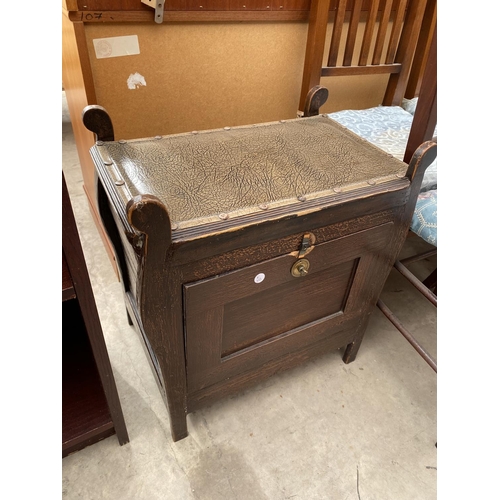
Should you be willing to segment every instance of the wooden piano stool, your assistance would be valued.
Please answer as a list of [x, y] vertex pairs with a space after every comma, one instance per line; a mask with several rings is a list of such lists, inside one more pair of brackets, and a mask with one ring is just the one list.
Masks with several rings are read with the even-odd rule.
[[354, 361], [370, 315], [407, 234], [423, 174], [436, 155], [434, 142], [421, 145], [409, 165], [393, 158], [323, 115], [319, 116], [248, 126], [115, 142], [111, 120], [104, 108], [89, 105], [82, 114], [85, 126], [96, 134], [97, 142], [90, 150], [97, 172], [99, 214], [114, 247], [124, 289], [127, 314], [140, 335], [169, 412], [173, 441], [187, 437], [186, 414], [326, 351], [345, 347], [344, 362]]

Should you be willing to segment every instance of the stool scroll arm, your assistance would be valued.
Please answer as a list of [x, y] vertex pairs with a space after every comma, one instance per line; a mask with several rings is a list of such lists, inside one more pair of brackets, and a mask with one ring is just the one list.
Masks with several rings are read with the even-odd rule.
[[307, 93], [303, 116], [306, 117], [316, 116], [319, 115], [319, 110], [321, 106], [325, 104], [329, 96], [329, 92], [327, 88], [318, 85], [309, 90], [308, 95]]
[[126, 208], [128, 220], [133, 228], [144, 235], [137, 281], [137, 304], [142, 326], [155, 354], [160, 367], [163, 387], [169, 412], [171, 430], [174, 442], [187, 436], [187, 394], [183, 326], [183, 314], [182, 301], [175, 289], [182, 286], [178, 271], [170, 264], [173, 259], [167, 258], [172, 251], [171, 242], [171, 222], [166, 208], [159, 199], [151, 195], [138, 195], [129, 201]]
[[95, 133], [97, 141], [114, 141], [114, 132], [111, 119], [106, 109], [101, 106], [95, 105], [87, 105], [82, 112], [82, 121], [86, 128]]

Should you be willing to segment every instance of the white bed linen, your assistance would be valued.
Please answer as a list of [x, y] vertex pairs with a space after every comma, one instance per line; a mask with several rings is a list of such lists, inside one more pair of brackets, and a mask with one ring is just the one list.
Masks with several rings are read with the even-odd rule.
[[[327, 114], [330, 118], [336, 121], [361, 137], [402, 161], [403, 159], [413, 119], [413, 114], [398, 106], [380, 106], [362, 110], [346, 110]], [[437, 188], [437, 158], [427, 169], [422, 184], [421, 191], [426, 191]], [[402, 103], [410, 111], [414, 110], [415, 100], [407, 100]], [[437, 128], [435, 134], [437, 135]]]

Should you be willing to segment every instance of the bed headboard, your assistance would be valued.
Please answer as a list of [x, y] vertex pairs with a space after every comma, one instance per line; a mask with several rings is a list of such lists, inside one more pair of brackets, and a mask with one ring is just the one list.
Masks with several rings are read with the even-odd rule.
[[[312, 0], [302, 85], [299, 106], [299, 113], [304, 111], [308, 92], [319, 84], [322, 77], [386, 74], [390, 74], [382, 105], [400, 105], [404, 96], [412, 97], [418, 94], [436, 20], [436, 0]], [[331, 39], [326, 42], [327, 28], [330, 19], [333, 23]], [[329, 53], [324, 66], [325, 52]]]
[[[299, 106], [299, 115], [317, 114], [328, 97], [328, 90], [320, 85], [321, 78], [339, 76], [389, 74], [382, 105], [401, 105], [403, 97], [411, 98], [418, 95], [418, 104], [415, 113], [404, 160], [408, 163], [414, 151], [424, 142], [431, 139], [436, 125], [437, 115], [437, 17], [436, 0], [312, 0], [302, 85]], [[334, 20], [330, 39], [326, 41], [327, 27], [330, 20]]]

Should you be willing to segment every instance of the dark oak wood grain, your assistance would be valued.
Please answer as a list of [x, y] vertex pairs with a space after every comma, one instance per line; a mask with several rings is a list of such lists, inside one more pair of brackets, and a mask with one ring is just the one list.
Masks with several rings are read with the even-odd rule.
[[[127, 169], [137, 168], [137, 174], [126, 175], [127, 181], [116, 183], [114, 179], [123, 149], [104, 143], [91, 148], [98, 176], [99, 207], [103, 222], [114, 245], [121, 273], [128, 319], [138, 331], [160, 390], [169, 411], [172, 438], [175, 442], [187, 435], [187, 413], [280, 371], [332, 349], [345, 347], [344, 362], [351, 362], [355, 359], [371, 314], [387, 277], [405, 239], [424, 170], [433, 159], [435, 143], [422, 145], [409, 165], [401, 164], [406, 170], [377, 184], [369, 179], [356, 189], [314, 197], [302, 196], [293, 201], [232, 217], [222, 214], [217, 222], [202, 220], [179, 228], [171, 219], [165, 203], [156, 196], [144, 192], [128, 198], [127, 194], [137, 189], [132, 179], [142, 178], [141, 185], [148, 181], [143, 175], [153, 176], [153, 169], [161, 168], [158, 182], [163, 185], [169, 175], [165, 165], [153, 155], [133, 165], [127, 159]], [[367, 145], [353, 135], [351, 146], [343, 151], [342, 165]], [[307, 260], [307, 273], [293, 276], [292, 270], [301, 259]], [[248, 130], [248, 139], [262, 142], [262, 133], [256, 125]], [[305, 154], [314, 155], [314, 141], [306, 141]], [[278, 128], [283, 139], [283, 123], [267, 125]], [[370, 151], [376, 156], [382, 153], [370, 145]], [[190, 197], [192, 193], [178, 193], [171, 196]], [[91, 113], [87, 125], [94, 131]], [[182, 137], [192, 142], [197, 134]], [[315, 136], [314, 127], [304, 133]], [[184, 167], [180, 162], [172, 176]], [[332, 168], [336, 168], [336, 159], [332, 157]], [[118, 156], [109, 158], [113, 150]], [[311, 118], [319, 123], [322, 117]], [[114, 160], [114, 170], [108, 166]]]
[[114, 426], [87, 334], [83, 318], [77, 300], [71, 300], [63, 304], [62, 391], [63, 408], [62, 419], [63, 425], [62, 432], [63, 456], [75, 451], [88, 444], [90, 440], [97, 441], [105, 438], [115, 433]]
[[72, 280], [64, 253], [63, 251], [62, 256], [62, 299], [63, 301], [71, 299], [76, 297]]
[[[62, 421], [62, 457], [116, 433], [119, 444], [126, 444], [129, 439], [100, 322], [88, 273], [63, 172], [62, 179], [62, 241], [63, 263], [63, 300], [62, 323], [63, 348], [62, 371], [63, 382]], [[68, 283], [72, 284], [71, 295], [64, 290]]]

